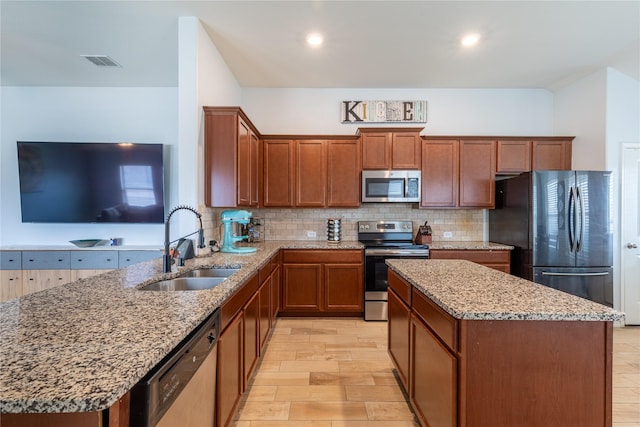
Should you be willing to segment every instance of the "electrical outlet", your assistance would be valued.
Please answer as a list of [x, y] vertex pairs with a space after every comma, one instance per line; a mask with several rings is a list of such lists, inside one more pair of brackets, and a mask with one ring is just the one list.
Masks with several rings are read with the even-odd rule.
[[307, 231], [307, 237], [311, 238], [315, 238], [317, 235], [318, 234], [314, 231], [309, 231], [311, 230]]
[[446, 231], [443, 233], [443, 237], [446, 238], [451, 238], [453, 235], [454, 234], [450, 231]]

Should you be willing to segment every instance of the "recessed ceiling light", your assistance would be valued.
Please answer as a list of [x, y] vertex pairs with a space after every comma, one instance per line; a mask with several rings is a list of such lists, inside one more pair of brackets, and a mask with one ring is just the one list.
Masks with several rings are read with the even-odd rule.
[[475, 45], [479, 42], [480, 38], [480, 34], [476, 33], [471, 33], [473, 34], [468, 34], [464, 36], [461, 40], [461, 45], [466, 47], [470, 47]]
[[306, 40], [309, 45], [313, 47], [317, 47], [323, 44], [323, 37], [321, 34], [317, 33], [311, 33], [307, 35]]

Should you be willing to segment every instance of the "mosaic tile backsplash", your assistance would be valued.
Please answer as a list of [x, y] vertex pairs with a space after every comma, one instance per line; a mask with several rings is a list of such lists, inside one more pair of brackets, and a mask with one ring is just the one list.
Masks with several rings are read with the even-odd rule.
[[[424, 210], [413, 208], [414, 204], [394, 203], [367, 203], [356, 209], [329, 209], [289, 208], [249, 209], [255, 217], [263, 218], [263, 232], [265, 240], [326, 240], [327, 218], [340, 218], [342, 227], [342, 240], [357, 240], [357, 222], [361, 220], [388, 219], [409, 220], [413, 222], [414, 231], [427, 220], [433, 231], [433, 241], [483, 241], [483, 209], [435, 210]], [[200, 205], [200, 212], [204, 212], [203, 219], [206, 238], [219, 240], [220, 232], [220, 215], [224, 208], [207, 208]], [[445, 237], [444, 232], [451, 232], [451, 236]]]

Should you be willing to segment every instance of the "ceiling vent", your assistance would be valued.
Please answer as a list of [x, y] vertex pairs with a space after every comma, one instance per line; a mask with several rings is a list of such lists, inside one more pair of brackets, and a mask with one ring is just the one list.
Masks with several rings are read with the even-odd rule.
[[80, 55], [97, 66], [102, 67], [123, 67], [116, 62], [108, 56], [104, 55]]

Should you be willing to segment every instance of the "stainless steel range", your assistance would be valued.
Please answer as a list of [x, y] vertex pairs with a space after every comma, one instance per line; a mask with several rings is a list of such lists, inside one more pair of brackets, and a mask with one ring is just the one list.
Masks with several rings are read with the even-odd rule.
[[365, 245], [365, 320], [388, 320], [387, 293], [388, 288], [386, 259], [395, 258], [408, 258], [427, 259], [429, 255], [429, 245], [413, 245], [413, 226], [411, 221], [390, 221], [381, 220], [377, 221], [358, 221], [358, 240]]

